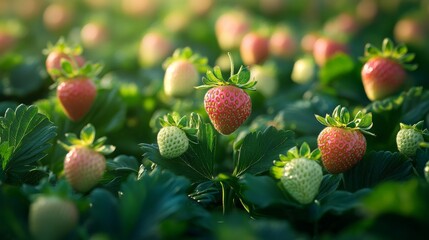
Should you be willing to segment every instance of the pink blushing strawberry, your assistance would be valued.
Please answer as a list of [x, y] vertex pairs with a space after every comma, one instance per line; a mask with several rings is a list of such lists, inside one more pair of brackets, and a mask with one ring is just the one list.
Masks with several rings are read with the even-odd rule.
[[217, 40], [219, 45], [222, 50], [230, 50], [238, 48], [245, 34], [250, 30], [250, 26], [249, 19], [244, 12], [233, 10], [234, 11], [227, 12], [219, 16], [220, 17], [216, 20], [215, 27], [215, 31]]
[[96, 86], [90, 79], [84, 77], [82, 78], [78, 78], [65, 80], [58, 86], [57, 91], [57, 96], [67, 115], [72, 121], [77, 121], [84, 117], [91, 107], [96, 97], [97, 93]]
[[317, 40], [314, 44], [313, 49], [313, 54], [315, 61], [319, 66], [323, 66], [327, 61], [330, 58], [339, 53], [347, 53], [347, 48], [345, 44], [338, 42], [334, 41], [334, 40], [322, 37]]
[[66, 60], [70, 62], [73, 67], [82, 67], [85, 63], [85, 59], [81, 56], [82, 52], [82, 48], [78, 45], [73, 47], [66, 43], [64, 39], [60, 38], [57, 43], [53, 44], [49, 43], [47, 48], [42, 51], [47, 57], [45, 63], [46, 69], [48, 73], [54, 81], [55, 80], [62, 75], [60, 73], [61, 67], [61, 61]]
[[203, 80], [204, 85], [197, 87], [198, 88], [211, 88], [206, 94], [204, 100], [205, 109], [216, 130], [222, 134], [227, 135], [232, 133], [245, 122], [251, 113], [252, 104], [249, 96], [243, 89], [254, 90], [257, 81], [250, 81], [250, 73], [248, 69], [241, 66], [238, 72], [234, 75], [234, 65], [230, 56], [231, 68], [231, 72], [230, 76], [226, 81], [223, 77], [220, 69], [218, 66], [214, 67], [213, 71], [208, 70]]
[[382, 50], [380, 50], [368, 43], [365, 47], [365, 55], [362, 59], [365, 63], [361, 71], [361, 75], [364, 89], [369, 100], [373, 101], [382, 99], [400, 91], [406, 79], [406, 73], [404, 69], [413, 70], [418, 66], [407, 63], [414, 59], [414, 54], [407, 53], [407, 49], [405, 45], [401, 45], [395, 46], [391, 40], [386, 38], [383, 42]]
[[250, 116], [251, 110], [251, 100], [248, 94], [242, 89], [238, 88], [234, 86], [221, 86], [210, 89], [206, 94], [204, 100], [204, 105], [207, 112], [215, 128], [221, 133], [225, 135], [229, 135], [242, 125], [243, 122]]
[[106, 139], [105, 137], [95, 140], [95, 129], [91, 124], [87, 124], [80, 132], [80, 139], [74, 134], [70, 133], [66, 134], [67, 143], [58, 142], [68, 151], [64, 161], [64, 174], [67, 180], [76, 191], [84, 193], [90, 190], [97, 185], [104, 173], [106, 168], [106, 164], [104, 154], [108, 154], [114, 151], [114, 147], [110, 145], [104, 145]]
[[318, 148], [320, 149], [322, 161], [324, 166], [327, 171], [333, 174], [336, 174], [348, 171], [356, 165], [363, 157], [366, 151], [366, 140], [363, 133], [374, 135], [368, 131], [372, 126], [372, 116], [370, 113], [366, 114], [360, 111], [355, 116], [352, 121], [350, 114], [346, 108], [339, 106], [337, 106], [334, 110], [331, 117], [328, 113], [325, 118], [316, 115], [316, 119], [321, 123], [326, 126], [319, 134], [317, 140]]
[[247, 65], [261, 64], [268, 58], [269, 54], [269, 38], [266, 37], [254, 32], [250, 32], [244, 36], [240, 45], [240, 54], [244, 64]]

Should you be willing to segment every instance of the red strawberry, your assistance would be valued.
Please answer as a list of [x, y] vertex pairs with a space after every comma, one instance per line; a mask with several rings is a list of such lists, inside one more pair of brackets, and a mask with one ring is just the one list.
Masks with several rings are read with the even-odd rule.
[[316, 115], [316, 119], [321, 123], [327, 127], [321, 131], [317, 139], [317, 143], [320, 150], [323, 164], [327, 171], [333, 174], [345, 172], [355, 166], [364, 156], [366, 149], [366, 140], [362, 133], [372, 134], [367, 131], [372, 127], [372, 115], [358, 112], [352, 121], [350, 121], [350, 115], [347, 109], [343, 107], [337, 106], [333, 112], [332, 117], [327, 114], [325, 118]]
[[139, 59], [140, 65], [144, 67], [152, 67], [156, 66], [164, 61], [173, 50], [173, 43], [167, 37], [160, 33], [156, 32], [147, 32], [143, 37], [140, 42], [138, 55]]
[[76, 121], [80, 120], [90, 109], [96, 97], [97, 92], [94, 83], [90, 79], [86, 78], [77, 78], [64, 81], [58, 86], [57, 90], [57, 94], [58, 98], [64, 109], [66, 114], [71, 120]]
[[108, 28], [103, 23], [99, 22], [89, 22], [82, 27], [80, 34], [83, 45], [88, 48], [96, 48], [103, 44], [107, 41], [109, 36], [108, 32]]
[[207, 72], [207, 77], [202, 79], [205, 85], [203, 85], [196, 88], [211, 88], [206, 94], [204, 100], [205, 109], [216, 130], [222, 134], [226, 135], [230, 134], [243, 124], [243, 123], [250, 115], [252, 106], [250, 96], [242, 89], [248, 89], [253, 90], [256, 83], [255, 81], [249, 81], [250, 77], [250, 73], [248, 69], [241, 66], [238, 72], [233, 75], [234, 71], [232, 59], [230, 57], [231, 63], [231, 74], [228, 80], [224, 80], [219, 67], [215, 67], [213, 72], [209, 70]]
[[51, 3], [45, 10], [43, 14], [43, 22], [45, 26], [48, 30], [56, 32], [59, 31], [63, 30], [71, 25], [72, 22], [74, 17], [74, 13], [73, 10], [70, 5], [68, 5], [64, 3]]
[[95, 129], [91, 124], [87, 124], [82, 130], [80, 134], [80, 138], [79, 140], [75, 134], [66, 134], [68, 144], [60, 143], [68, 152], [64, 161], [64, 173], [67, 180], [74, 189], [79, 192], [86, 192], [93, 188], [99, 181], [105, 172], [106, 164], [104, 154], [108, 154], [114, 151], [114, 146], [102, 146], [106, 140], [105, 138], [101, 138], [95, 141]]
[[297, 44], [296, 40], [293, 36], [292, 32], [287, 28], [289, 27], [278, 27], [274, 32], [270, 38], [269, 46], [270, 48], [270, 53], [275, 56], [286, 58], [290, 58], [294, 56], [297, 50]]
[[32, 235], [36, 239], [61, 239], [65, 237], [67, 233], [68, 233], [77, 226], [79, 216], [77, 207], [72, 201], [55, 196], [40, 196], [30, 205], [29, 214], [29, 229]]
[[3, 31], [0, 30], [0, 55], [10, 50], [14, 45], [16, 41], [16, 38], [11, 34], [7, 32]]
[[394, 36], [397, 41], [412, 45], [423, 47], [426, 42], [427, 35], [427, 31], [424, 25], [425, 25], [423, 21], [416, 18], [408, 17], [399, 20], [395, 25], [394, 30]]
[[57, 79], [56, 78], [60, 77], [61, 63], [61, 59], [67, 60], [75, 67], [82, 67], [85, 63], [85, 59], [80, 55], [82, 52], [82, 48], [79, 46], [72, 47], [67, 44], [63, 38], [61, 37], [55, 45], [48, 44], [48, 48], [43, 51], [47, 56], [45, 63], [47, 71], [53, 80]]
[[406, 74], [405, 69], [414, 70], [416, 65], [405, 64], [414, 59], [414, 54], [407, 53], [407, 48], [403, 45], [394, 46], [392, 41], [386, 38], [383, 42], [383, 46], [381, 51], [370, 44], [367, 44], [365, 48], [365, 55], [363, 59], [366, 62], [362, 68], [361, 73], [363, 84], [367, 97], [372, 101], [382, 99], [391, 95], [400, 90], [406, 78]]
[[317, 40], [314, 44], [313, 49], [313, 54], [315, 61], [319, 66], [323, 66], [327, 61], [327, 60], [333, 56], [338, 53], [347, 53], [347, 48], [344, 44], [334, 41], [331, 39], [326, 38], [322, 37]]
[[250, 32], [245, 35], [242, 40], [240, 46], [240, 54], [244, 64], [247, 65], [261, 64], [268, 58], [269, 54], [269, 38], [266, 37], [254, 32]]

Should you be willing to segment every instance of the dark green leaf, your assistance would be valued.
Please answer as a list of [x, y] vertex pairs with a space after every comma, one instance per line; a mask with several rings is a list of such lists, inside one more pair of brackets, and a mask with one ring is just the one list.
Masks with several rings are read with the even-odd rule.
[[44, 151], [48, 149], [51, 145], [50, 140], [56, 136], [56, 127], [44, 115], [40, 114], [35, 106], [31, 106], [19, 105], [14, 112], [11, 108], [7, 110], [4, 117], [0, 117], [0, 140], [9, 142], [9, 146], [14, 148], [13, 152], [4, 170], [12, 179], [7, 180], [11, 182], [20, 182], [20, 177], [32, 168], [31, 165], [34, 168], [36, 162], [43, 158], [46, 154]]
[[249, 72], [248, 68], [244, 67], [243, 69], [242, 67], [238, 73], [237, 72], [238, 76], [238, 82], [236, 83], [240, 84], [244, 84], [248, 82], [250, 78], [250, 70]]
[[120, 229], [119, 207], [118, 200], [111, 193], [104, 189], [98, 188], [92, 191], [89, 196], [91, 206], [89, 214], [89, 218], [91, 219], [91, 227], [95, 232], [108, 234], [111, 236], [116, 236]]
[[405, 156], [396, 152], [395, 153], [383, 151], [378, 152], [372, 152], [364, 156], [364, 158], [352, 169], [344, 173], [344, 181], [345, 189], [351, 191], [356, 191], [363, 188], [371, 188], [383, 182], [395, 180], [396, 181], [403, 181], [408, 179], [413, 176], [413, 167], [411, 161]]
[[63, 72], [64, 72], [66, 76], [72, 74], [74, 70], [72, 65], [70, 61], [63, 58], [62, 60], [61, 58], [61, 68]]
[[233, 176], [239, 176], [245, 173], [258, 174], [268, 171], [273, 165], [273, 160], [278, 158], [279, 154], [287, 152], [291, 147], [295, 146], [294, 133], [290, 131], [277, 130], [273, 127], [269, 127], [262, 131], [251, 133], [244, 138], [241, 148], [234, 152], [234, 169]]
[[335, 191], [325, 197], [319, 202], [320, 206], [314, 219], [320, 219], [324, 214], [331, 213], [337, 215], [343, 214], [345, 212], [357, 208], [360, 204], [362, 198], [370, 193], [370, 189], [362, 189], [353, 193], [342, 191]]
[[323, 179], [319, 188], [319, 192], [317, 196], [316, 195], [316, 199], [320, 201], [321, 200], [333, 192], [336, 191], [341, 181], [342, 176], [337, 174], [335, 175], [329, 174], [325, 174], [327, 175], [324, 175]]
[[353, 61], [350, 56], [347, 55], [342, 53], [338, 53], [340, 54], [335, 54], [332, 58], [328, 59], [328, 60], [324, 66], [320, 69], [320, 79], [322, 83], [327, 84], [334, 80], [340, 76], [344, 75], [351, 72], [354, 69], [355, 65]]

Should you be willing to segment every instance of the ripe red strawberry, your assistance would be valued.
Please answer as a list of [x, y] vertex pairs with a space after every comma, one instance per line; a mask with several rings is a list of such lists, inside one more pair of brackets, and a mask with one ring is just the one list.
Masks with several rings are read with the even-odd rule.
[[244, 64], [247, 65], [261, 64], [268, 58], [269, 54], [269, 38], [257, 33], [253, 32], [248, 32], [243, 38], [240, 45], [240, 54]]
[[49, 44], [47, 48], [42, 52], [47, 55], [47, 57], [45, 62], [46, 70], [53, 80], [61, 76], [61, 60], [67, 60], [75, 67], [82, 67], [85, 63], [85, 59], [81, 55], [83, 49], [79, 46], [72, 47], [67, 44], [63, 38], [60, 38], [55, 45]]
[[373, 101], [382, 99], [391, 95], [400, 90], [405, 81], [406, 77], [405, 69], [412, 70], [416, 69], [416, 65], [406, 64], [414, 59], [414, 54], [407, 53], [407, 48], [403, 45], [399, 45], [395, 47], [391, 40], [386, 38], [383, 42], [382, 50], [380, 50], [370, 44], [365, 45], [365, 55], [363, 59], [365, 63], [361, 71], [362, 80], [365, 92], [369, 100]]
[[200, 76], [200, 72], [205, 72], [207, 68], [207, 58], [200, 57], [198, 54], [194, 54], [191, 49], [187, 47], [183, 49], [177, 49], [174, 53], [172, 57], [170, 57], [164, 62], [163, 66], [166, 70], [164, 77], [164, 91], [167, 96], [174, 97], [185, 97], [190, 95], [194, 91], [194, 87], [199, 83]]
[[96, 97], [97, 93], [96, 87], [94, 83], [88, 78], [84, 77], [79, 77], [81, 78], [68, 79], [62, 82], [57, 88], [57, 95], [60, 102], [63, 107], [66, 114], [72, 121], [77, 121], [84, 117], [91, 107]]
[[333, 111], [332, 118], [328, 113], [325, 118], [316, 115], [316, 119], [321, 123], [327, 127], [322, 130], [318, 136], [317, 141], [318, 147], [321, 152], [322, 161], [325, 168], [330, 173], [335, 174], [344, 172], [355, 166], [364, 156], [366, 149], [366, 140], [362, 133], [373, 134], [367, 131], [372, 127], [372, 117], [371, 113], [365, 114], [360, 111], [358, 112], [352, 121], [350, 121], [350, 114], [346, 108], [338, 106]]
[[98, 183], [105, 171], [106, 166], [104, 154], [108, 154], [114, 151], [114, 146], [103, 146], [103, 145], [107, 138], [101, 138], [95, 141], [95, 129], [91, 124], [87, 124], [82, 130], [80, 134], [80, 138], [79, 140], [75, 134], [66, 134], [68, 144], [60, 143], [68, 152], [64, 161], [64, 173], [67, 180], [74, 189], [79, 192], [86, 192], [93, 188]]
[[297, 42], [293, 35], [292, 31], [287, 27], [278, 27], [273, 33], [270, 38], [269, 44], [270, 54], [271, 54], [275, 56], [284, 58], [289, 59], [293, 57], [296, 54], [297, 50]]
[[312, 202], [318, 193], [320, 185], [323, 179], [323, 173], [322, 168], [317, 161], [320, 157], [320, 151], [317, 149], [311, 152], [308, 144], [304, 142], [300, 148], [294, 147], [289, 150], [286, 155], [280, 154], [279, 160], [275, 160], [272, 168], [272, 172], [275, 178], [280, 179], [283, 187], [295, 200], [302, 204], [308, 204]]
[[254, 86], [256, 85], [256, 81], [250, 81], [250, 73], [248, 69], [241, 66], [238, 72], [234, 75], [234, 67], [231, 57], [231, 74], [228, 80], [224, 80], [219, 67], [217, 65], [213, 71], [208, 70], [206, 74], [208, 76], [203, 78], [204, 85], [197, 87], [198, 88], [212, 88], [205, 94], [204, 101], [205, 109], [216, 130], [222, 134], [229, 135], [242, 125], [245, 120], [250, 116], [252, 106], [250, 96], [242, 89], [254, 90]]
[[335, 54], [340, 53], [347, 53], [347, 47], [345, 44], [334, 41], [334, 40], [323, 37], [321, 37], [314, 43], [313, 50], [313, 54], [315, 61], [319, 66], [323, 66], [327, 61], [327, 60], [335, 55]]
[[72, 201], [55, 196], [49, 196], [41, 195], [30, 205], [29, 214], [29, 229], [32, 235], [36, 239], [61, 239], [77, 226], [79, 214], [76, 205]]

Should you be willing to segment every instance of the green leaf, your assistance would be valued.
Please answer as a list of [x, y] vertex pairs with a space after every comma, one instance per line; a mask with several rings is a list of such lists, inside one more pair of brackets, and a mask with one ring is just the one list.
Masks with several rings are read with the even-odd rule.
[[176, 159], [166, 159], [161, 156], [157, 144], [147, 144], [145, 143], [139, 145], [143, 151], [143, 157], [148, 159], [164, 168], [168, 169], [178, 175], [182, 175], [187, 177], [194, 182], [199, 182], [213, 179], [214, 175], [214, 168], [216, 145], [216, 135], [212, 126], [209, 124], [203, 122], [200, 116], [198, 116], [195, 125], [191, 125], [191, 127], [196, 127], [199, 131], [199, 139], [198, 143], [191, 142], [187, 151]]
[[413, 167], [411, 161], [405, 156], [396, 152], [395, 153], [384, 151], [377, 152], [372, 152], [364, 156], [364, 158], [352, 169], [344, 173], [344, 181], [345, 189], [349, 191], [355, 191], [364, 188], [371, 188], [383, 182], [390, 181], [404, 181], [413, 176]]
[[394, 44], [393, 44], [392, 40], [388, 39], [390, 38], [386, 38], [383, 40], [382, 47], [382, 51], [385, 56], [391, 56], [393, 52], [394, 48]]
[[213, 69], [214, 75], [215, 75], [217, 79], [224, 80], [222, 73], [222, 72], [219, 66], [215, 66]]
[[323, 179], [319, 188], [319, 192], [315, 199], [316, 199], [319, 201], [323, 199], [327, 196], [336, 191], [341, 181], [341, 175], [337, 174], [333, 175], [331, 174], [327, 174], [323, 176]]
[[5, 141], [0, 144], [0, 160], [2, 163], [2, 169], [4, 170], [9, 161], [14, 149], [13, 150], [13, 146], [9, 146], [9, 142], [7, 141]]
[[239, 69], [241, 70], [236, 74], [238, 75], [238, 79], [237, 83], [239, 84], [243, 84], [247, 83], [250, 79], [250, 75], [251, 75], [249, 70], [247, 69], [249, 68], [243, 67]]
[[80, 139], [84, 142], [89, 145], [93, 143], [95, 139], [95, 129], [93, 125], [92, 124], [88, 124], [81, 130], [80, 135]]
[[5, 181], [12, 183], [20, 183], [21, 176], [36, 166], [36, 162], [40, 160], [46, 156], [45, 150], [47, 150], [51, 145], [50, 140], [56, 136], [56, 127], [47, 118], [47, 117], [39, 113], [37, 107], [33, 106], [26, 106], [21, 103], [15, 110], [9, 109], [6, 112], [4, 117], [0, 117], [0, 140], [8, 142], [10, 147], [13, 147], [13, 152], [10, 157], [8, 162], [5, 164], [4, 171], [8, 177]]
[[64, 75], [68, 76], [73, 74], [74, 70], [72, 65], [70, 61], [66, 59], [62, 58], [64, 59], [61, 59], [61, 68], [64, 74]]
[[279, 154], [287, 152], [291, 148], [295, 146], [294, 133], [290, 131], [277, 130], [273, 127], [269, 127], [264, 130], [249, 134], [245, 137], [241, 146], [238, 150], [234, 152], [234, 170], [233, 175], [237, 177], [245, 173], [258, 174], [269, 171], [273, 163], [273, 160], [278, 158]]
[[309, 146], [305, 141], [301, 146], [299, 152], [299, 154], [300, 156], [309, 158], [309, 157], [311, 153], [311, 151]]
[[[119, 201], [119, 221], [121, 229], [121, 235], [120, 239], [164, 239], [173, 237], [176, 238], [183, 238], [191, 230], [204, 230], [203, 226], [208, 223], [208, 215], [205, 210], [192, 202], [187, 196], [187, 192], [190, 186], [190, 182], [185, 177], [176, 176], [170, 172], [157, 169], [150, 172], [145, 171], [137, 181], [132, 176], [122, 185], [121, 190], [122, 196]], [[165, 231], [163, 227], [170, 226], [169, 231]], [[203, 232], [202, 235], [207, 234], [207, 232]], [[169, 233], [171, 236], [164, 236]]]
[[317, 210], [315, 216], [312, 216], [316, 219], [320, 219], [324, 214], [331, 213], [336, 215], [340, 215], [344, 213], [353, 209], [357, 209], [361, 203], [361, 199], [366, 196], [370, 193], [370, 189], [362, 189], [353, 193], [342, 191], [335, 191], [325, 197], [319, 201], [319, 206]]
[[118, 199], [113, 196], [108, 190], [97, 188], [90, 192], [89, 198], [91, 206], [89, 210], [89, 219], [91, 219], [92, 227], [98, 231], [96, 232], [101, 232], [107, 234], [110, 236], [117, 236], [119, 232], [120, 228], [119, 207]]
[[319, 75], [320, 79], [323, 84], [328, 84], [334, 80], [341, 76], [349, 73], [353, 71], [355, 66], [354, 62], [351, 57], [343, 53], [337, 53], [331, 58], [329, 58], [325, 65], [320, 69]]

